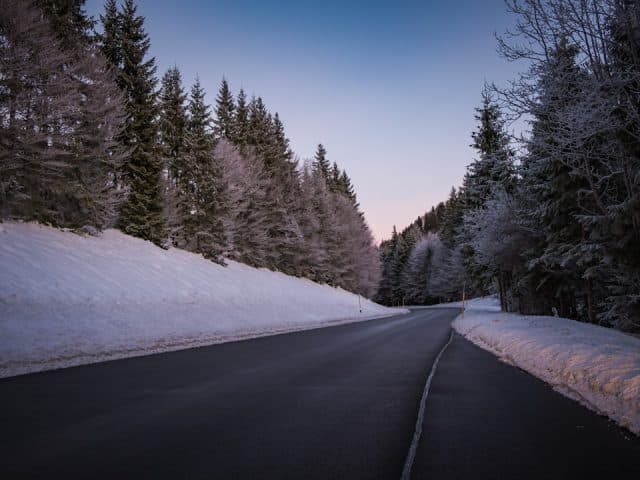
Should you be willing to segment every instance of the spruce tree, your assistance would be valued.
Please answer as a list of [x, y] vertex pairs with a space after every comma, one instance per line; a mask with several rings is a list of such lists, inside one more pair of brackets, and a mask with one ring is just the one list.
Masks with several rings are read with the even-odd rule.
[[244, 150], [249, 141], [249, 108], [246, 99], [246, 95], [243, 89], [240, 89], [236, 101], [236, 107], [233, 115], [230, 141], [241, 150]]
[[226, 252], [227, 242], [224, 227], [224, 219], [229, 209], [221, 162], [214, 156], [214, 140], [211, 130], [211, 118], [208, 107], [205, 102], [205, 92], [197, 79], [191, 90], [188, 110], [189, 114], [185, 140], [185, 171], [180, 177], [180, 186], [181, 190], [180, 207], [182, 218], [182, 226], [178, 238], [179, 244], [208, 258], [219, 263], [223, 263], [223, 256]]
[[122, 159], [122, 152], [114, 146], [113, 138], [122, 120], [122, 107], [115, 82], [105, 63], [93, 46], [79, 33], [69, 28], [64, 39], [62, 30], [56, 30], [55, 11], [45, 13], [26, 0], [1, 3], [0, 22], [3, 26], [2, 32], [0, 74], [5, 112], [0, 127], [0, 210], [1, 216], [41, 221], [64, 227], [78, 228], [87, 225], [101, 228], [110, 226], [119, 197], [114, 187], [113, 176]]
[[[116, 0], [107, 0], [104, 9], [104, 13], [99, 17], [104, 31], [98, 37], [101, 50], [104, 56], [112, 67], [118, 72], [122, 67], [121, 25], [122, 18], [118, 10]], [[123, 88], [119, 80], [119, 85], [121, 89]]]
[[235, 108], [233, 96], [229, 88], [227, 80], [223, 78], [216, 100], [216, 106], [215, 111], [216, 117], [214, 121], [214, 132], [217, 139], [224, 138], [232, 139], [234, 136], [234, 114]]
[[393, 305], [393, 260], [398, 240], [398, 233], [394, 224], [391, 239], [382, 242], [380, 246], [380, 258], [382, 269], [382, 275], [377, 293], [376, 292], [375, 301], [385, 305]]
[[34, 3], [43, 10], [51, 23], [52, 29], [60, 40], [62, 49], [68, 49], [77, 45], [77, 42], [90, 42], [92, 35], [93, 20], [89, 17], [84, 9], [85, 0], [36, 0]]
[[293, 153], [290, 147], [289, 139], [286, 137], [283, 123], [280, 119], [279, 115], [277, 111], [273, 117], [272, 129], [274, 153], [278, 160], [283, 162], [288, 161], [290, 162], [293, 158]]
[[463, 185], [465, 208], [469, 210], [480, 209], [490, 197], [496, 188], [501, 188], [509, 193], [513, 192], [515, 177], [515, 169], [513, 161], [514, 154], [509, 145], [509, 139], [499, 107], [493, 101], [489, 91], [485, 88], [482, 94], [482, 106], [477, 109], [476, 119], [479, 123], [478, 129], [472, 133], [473, 142], [472, 146], [478, 151], [479, 157], [468, 166]]
[[248, 108], [248, 117], [247, 144], [253, 146], [258, 155], [262, 156], [267, 164], [267, 168], [270, 169], [269, 159], [265, 158], [265, 153], [268, 153], [269, 147], [269, 143], [271, 139], [271, 119], [267, 110], [261, 97], [253, 97], [250, 102]]
[[169, 173], [170, 184], [177, 182], [182, 171], [184, 171], [183, 159], [185, 147], [185, 133], [187, 120], [185, 103], [187, 96], [184, 91], [180, 72], [178, 68], [174, 66], [168, 70], [163, 77], [159, 97], [160, 118], [159, 123], [160, 144], [165, 167]]
[[323, 177], [324, 177], [325, 181], [329, 182], [330, 176], [330, 164], [326, 156], [327, 152], [325, 148], [322, 144], [318, 144], [316, 152], [314, 158], [313, 163], [313, 167], [320, 172]]
[[109, 60], [119, 62], [113, 66], [117, 68], [117, 81], [124, 94], [126, 118], [124, 127], [117, 140], [130, 153], [123, 167], [119, 179], [128, 189], [128, 198], [121, 207], [118, 226], [126, 233], [163, 245], [166, 237], [160, 182], [162, 163], [156, 144], [156, 118], [157, 114], [156, 97], [155, 58], [146, 58], [150, 43], [149, 37], [144, 29], [144, 18], [138, 15], [134, 0], [125, 0], [122, 10], [113, 18], [113, 4], [108, 2], [103, 18], [104, 34], [102, 48]]
[[[574, 174], [574, 170], [568, 161], [570, 153], [559, 144], [559, 131], [565, 127], [560, 121], [564, 111], [574, 106], [578, 99], [584, 74], [574, 60], [578, 50], [563, 39], [551, 56], [546, 70], [539, 80], [540, 100], [534, 112], [534, 119], [531, 138], [528, 144], [528, 153], [523, 162], [522, 168], [523, 186], [522, 191], [529, 213], [526, 218], [533, 230], [541, 234], [535, 248], [528, 252], [530, 273], [529, 280], [533, 285], [544, 285], [546, 289], [539, 292], [539, 298], [548, 300], [541, 304], [548, 314], [554, 305], [562, 316], [576, 318], [576, 293], [580, 292], [584, 270], [580, 265], [586, 258], [575, 248], [582, 244], [585, 234], [580, 224], [576, 219], [581, 212], [579, 193], [588, 187], [584, 180]], [[579, 255], [572, 255], [571, 251]]]

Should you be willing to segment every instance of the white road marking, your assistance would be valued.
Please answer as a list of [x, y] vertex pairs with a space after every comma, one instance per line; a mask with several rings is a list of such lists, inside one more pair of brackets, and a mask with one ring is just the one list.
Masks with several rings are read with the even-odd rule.
[[452, 341], [454, 334], [452, 329], [449, 339], [440, 351], [435, 359], [428, 377], [425, 386], [421, 400], [413, 438], [409, 450], [404, 466], [401, 478], [401, 480], [409, 480], [411, 475], [412, 468], [415, 458], [416, 451], [422, 434], [422, 427], [424, 418], [426, 403], [432, 380], [434, 376], [440, 359], [446, 349]]

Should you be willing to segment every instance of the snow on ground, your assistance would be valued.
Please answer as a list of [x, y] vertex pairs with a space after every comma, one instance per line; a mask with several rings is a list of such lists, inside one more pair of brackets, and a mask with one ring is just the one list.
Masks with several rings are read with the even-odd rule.
[[116, 230], [108, 230], [98, 237], [82, 236], [35, 224], [0, 223], [0, 377], [48, 369], [216, 343], [393, 315], [407, 310], [386, 308], [362, 298], [360, 313], [358, 296], [340, 289], [233, 262], [226, 267], [216, 265], [200, 256], [177, 249], [163, 250], [148, 242], [125, 235]]
[[476, 344], [492, 352], [507, 362], [515, 365], [549, 383], [558, 391], [609, 417], [636, 434], [640, 434], [640, 339], [615, 330], [562, 318], [543, 316], [524, 316], [477, 308], [471, 305], [462, 316], [458, 316], [453, 323], [455, 330]]
[[[470, 299], [465, 301], [465, 309], [481, 310], [486, 311], [499, 312], [501, 308], [498, 296], [488, 296], [486, 297], [482, 297]], [[462, 301], [458, 301], [456, 302], [444, 303], [426, 306], [415, 306], [410, 308], [420, 308], [424, 309], [431, 308], [453, 307], [462, 308]]]

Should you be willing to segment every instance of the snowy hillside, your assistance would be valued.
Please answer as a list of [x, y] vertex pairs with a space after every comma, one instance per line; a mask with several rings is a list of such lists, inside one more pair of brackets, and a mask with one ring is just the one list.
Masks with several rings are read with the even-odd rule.
[[390, 315], [404, 310], [386, 308], [364, 299], [360, 313], [358, 296], [339, 289], [232, 262], [226, 268], [214, 264], [197, 255], [176, 249], [162, 250], [148, 242], [125, 235], [115, 230], [108, 230], [98, 237], [82, 236], [35, 224], [0, 223], [0, 377], [40, 370], [265, 335]]
[[635, 433], [640, 435], [640, 339], [615, 330], [562, 318], [542, 316], [524, 316], [492, 311], [478, 302], [478, 308], [469, 307], [463, 317], [459, 316], [453, 323], [454, 328], [461, 334], [478, 345], [494, 353], [502, 359], [521, 368], [549, 383], [558, 391], [609, 417]]

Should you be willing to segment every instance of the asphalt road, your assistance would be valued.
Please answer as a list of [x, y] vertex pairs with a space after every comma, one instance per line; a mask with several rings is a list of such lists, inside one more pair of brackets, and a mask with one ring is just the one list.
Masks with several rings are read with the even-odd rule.
[[640, 479], [640, 439], [614, 423], [556, 392], [547, 384], [523, 371], [499, 361], [492, 355], [456, 334], [439, 362], [426, 404], [422, 435], [412, 470], [414, 478], [443, 479], [527, 479], [535, 480], [556, 479]]
[[[0, 380], [0, 478], [275, 478], [316, 479], [400, 478], [411, 441], [426, 378], [439, 351], [448, 339], [455, 310], [420, 310], [404, 316], [79, 367]], [[595, 464], [603, 472], [627, 472], [638, 466], [640, 442], [604, 419], [553, 392], [549, 387], [456, 337], [442, 357], [427, 400], [423, 434], [413, 467], [413, 478], [588, 478]], [[569, 474], [585, 463], [585, 475], [573, 477]], [[554, 461], [566, 464], [562, 469], [553, 469]]]

